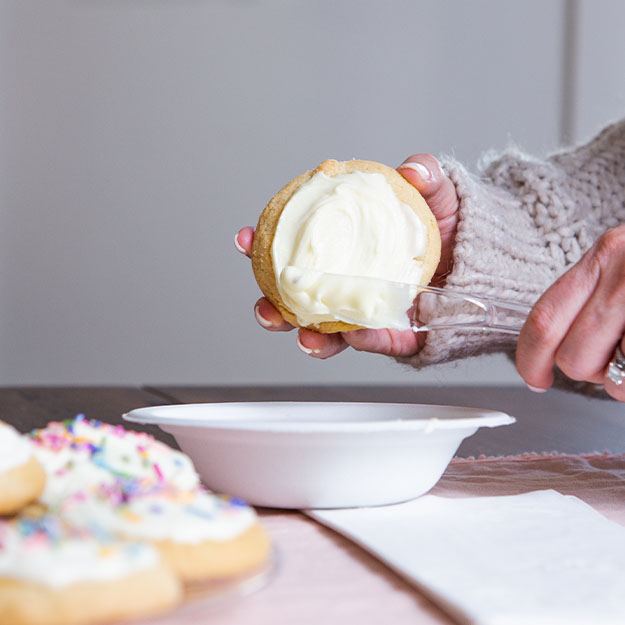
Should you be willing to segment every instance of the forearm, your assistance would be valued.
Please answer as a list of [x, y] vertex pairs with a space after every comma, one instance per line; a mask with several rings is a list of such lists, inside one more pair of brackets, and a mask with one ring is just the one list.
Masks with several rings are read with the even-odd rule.
[[492, 162], [484, 170], [482, 178], [518, 199], [554, 259], [565, 267], [573, 265], [604, 231], [625, 222], [625, 120], [607, 127], [588, 144], [561, 151], [541, 161], [516, 152], [507, 152]]
[[[452, 268], [446, 280], [446, 288], [502, 299], [521, 301], [531, 306], [557, 277], [578, 260], [603, 231], [625, 221], [625, 124], [621, 123], [607, 129], [588, 145], [561, 153], [541, 161], [510, 151], [490, 163], [479, 177], [474, 177], [460, 164], [452, 160], [443, 161], [444, 168], [456, 187], [460, 203], [459, 218]], [[422, 353], [407, 361], [415, 367], [495, 351], [514, 352], [515, 337], [493, 333], [460, 331], [437, 331], [429, 335]], [[458, 306], [441, 306], [431, 312], [430, 319], [454, 321], [462, 312]]]

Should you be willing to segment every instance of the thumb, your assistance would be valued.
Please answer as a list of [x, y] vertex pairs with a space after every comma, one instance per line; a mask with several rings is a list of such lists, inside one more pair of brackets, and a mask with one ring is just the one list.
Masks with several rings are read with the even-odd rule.
[[437, 158], [430, 154], [414, 154], [406, 159], [397, 169], [400, 174], [421, 193], [437, 220], [441, 222], [455, 214], [458, 207], [458, 200], [455, 187], [451, 180], [445, 174]]

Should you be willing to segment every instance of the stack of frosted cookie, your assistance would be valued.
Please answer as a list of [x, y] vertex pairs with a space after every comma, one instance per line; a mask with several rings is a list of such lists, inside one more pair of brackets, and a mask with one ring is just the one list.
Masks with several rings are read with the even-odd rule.
[[202, 488], [190, 458], [145, 434], [80, 417], [70, 421], [53, 422], [27, 436], [0, 422], [0, 603], [0, 625], [81, 625], [154, 615], [177, 605], [191, 585], [234, 579], [260, 569], [269, 557], [269, 541], [253, 510], [240, 500], [215, 495]]

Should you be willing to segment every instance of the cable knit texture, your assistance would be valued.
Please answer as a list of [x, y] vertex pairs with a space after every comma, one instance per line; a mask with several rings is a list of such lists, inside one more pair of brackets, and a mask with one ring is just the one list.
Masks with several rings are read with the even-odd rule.
[[[625, 120], [607, 128], [587, 145], [555, 154], [544, 160], [538, 160], [516, 151], [508, 151], [483, 167], [479, 177], [474, 176], [453, 159], [442, 159], [443, 167], [455, 185], [460, 202], [453, 268], [446, 282], [446, 288], [500, 299], [518, 301], [531, 305], [561, 273], [577, 261], [603, 232], [625, 222]], [[450, 330], [429, 333], [423, 350], [413, 358], [399, 360], [417, 367], [497, 351], [513, 353], [517, 340], [514, 336], [491, 332]], [[428, 322], [459, 321], [466, 312], [460, 305], [441, 305], [429, 313]]]

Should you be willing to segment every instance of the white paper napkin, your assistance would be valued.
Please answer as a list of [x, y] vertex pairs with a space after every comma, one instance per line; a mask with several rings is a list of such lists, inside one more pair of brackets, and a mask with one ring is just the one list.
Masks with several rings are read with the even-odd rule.
[[608, 520], [581, 500], [549, 490], [512, 496], [454, 499], [428, 495], [404, 504], [374, 508], [308, 511], [311, 516], [356, 542], [420, 588], [460, 622], [481, 625], [625, 625], [625, 528]]

